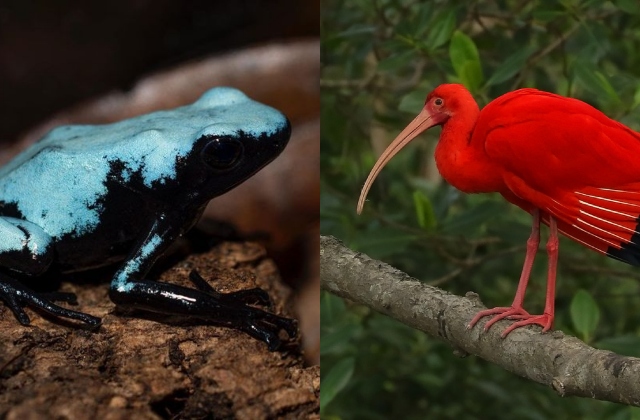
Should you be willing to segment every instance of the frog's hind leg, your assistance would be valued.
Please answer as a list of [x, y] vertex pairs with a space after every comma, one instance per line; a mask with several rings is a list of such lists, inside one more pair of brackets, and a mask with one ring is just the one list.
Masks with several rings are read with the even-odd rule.
[[113, 277], [109, 294], [112, 301], [121, 307], [184, 317], [237, 329], [265, 342], [270, 350], [276, 350], [281, 346], [280, 333], [283, 329], [291, 339], [297, 335], [297, 322], [248, 305], [252, 303], [268, 305], [270, 301], [266, 293], [257, 289], [225, 294], [218, 292], [196, 273], [191, 275], [190, 279], [195, 285], [196, 289], [145, 279], [154, 262], [160, 257], [182, 232], [182, 227], [187, 223], [180, 223], [173, 217], [162, 215], [154, 223], [148, 233], [139, 239], [136, 247]]
[[23, 307], [29, 306], [56, 316], [82, 321], [92, 327], [100, 325], [100, 319], [81, 312], [70, 310], [57, 305], [51, 302], [56, 300], [58, 301], [75, 302], [75, 295], [68, 293], [38, 293], [27, 287], [10, 274], [15, 273], [21, 276], [37, 276], [45, 272], [53, 261], [54, 252], [51, 239], [39, 226], [23, 220], [4, 217], [0, 217], [0, 236], [3, 240], [0, 244], [0, 297], [12, 311], [21, 324], [27, 325], [31, 322]]

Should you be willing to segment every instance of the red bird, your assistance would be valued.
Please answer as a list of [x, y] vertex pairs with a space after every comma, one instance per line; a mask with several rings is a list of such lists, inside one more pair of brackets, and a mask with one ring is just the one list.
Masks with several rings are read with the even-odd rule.
[[[494, 315], [485, 325], [484, 330], [503, 318], [517, 320], [502, 333], [503, 338], [516, 328], [531, 324], [543, 326], [543, 333], [552, 327], [554, 316], [555, 283], [558, 252], [558, 232], [595, 251], [636, 266], [640, 265], [640, 177], [637, 160], [640, 155], [640, 134], [613, 120], [585, 102], [533, 89], [519, 89], [499, 97], [480, 110], [472, 96], [461, 84], [445, 84], [439, 86], [427, 96], [423, 110], [398, 136], [383, 153], [370, 173], [362, 190], [358, 204], [358, 214], [362, 209], [366, 196], [375, 178], [387, 162], [403, 147], [422, 132], [436, 125], [442, 125], [440, 139], [435, 150], [436, 165], [445, 180], [465, 193], [498, 192], [507, 200], [531, 214], [533, 221], [522, 272], [512, 306], [482, 310], [467, 324], [470, 329], [483, 317]], [[546, 247], [548, 254], [548, 275], [545, 309], [542, 315], [531, 315], [522, 307], [535, 255], [539, 246], [541, 221], [551, 229]]]

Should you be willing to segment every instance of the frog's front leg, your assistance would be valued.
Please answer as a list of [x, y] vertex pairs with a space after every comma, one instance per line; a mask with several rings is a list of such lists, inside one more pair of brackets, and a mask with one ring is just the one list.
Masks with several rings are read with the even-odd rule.
[[296, 335], [297, 329], [295, 321], [249, 306], [248, 303], [269, 303], [268, 297], [264, 291], [256, 289], [240, 292], [224, 294], [217, 292], [198, 275], [192, 275], [191, 279], [195, 284], [197, 289], [144, 279], [151, 267], [181, 232], [170, 224], [168, 217], [163, 217], [156, 221], [147, 236], [139, 242], [134, 251], [113, 278], [110, 290], [111, 300], [120, 306], [160, 313], [185, 316], [199, 319], [214, 324], [237, 329], [265, 342], [272, 351], [278, 348], [280, 344], [279, 332], [284, 329], [291, 338]]
[[30, 306], [56, 316], [82, 321], [92, 327], [98, 327], [102, 321], [98, 318], [81, 312], [73, 311], [56, 305], [51, 301], [58, 300], [75, 303], [75, 295], [70, 293], [39, 293], [32, 290], [17, 280], [15, 274], [22, 276], [37, 276], [45, 272], [52, 263], [54, 255], [52, 240], [39, 226], [24, 220], [6, 217], [0, 217], [0, 236], [2, 240], [0, 247], [0, 297], [12, 311], [21, 324], [26, 325], [30, 324], [30, 319], [23, 309], [24, 306]]

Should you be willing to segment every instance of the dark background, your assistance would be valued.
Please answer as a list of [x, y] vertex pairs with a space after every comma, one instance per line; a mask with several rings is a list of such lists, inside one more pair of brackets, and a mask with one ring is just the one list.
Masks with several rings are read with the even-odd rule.
[[270, 0], [239, 0], [222, 2], [199, 0], [188, 1], [150, 0], [92, 2], [39, 0], [30, 2], [10, 1], [0, 3], [0, 142], [11, 142], [29, 127], [56, 111], [84, 99], [115, 89], [126, 89], [144, 74], [202, 56], [231, 50], [246, 45], [291, 38], [318, 36], [318, 1]]

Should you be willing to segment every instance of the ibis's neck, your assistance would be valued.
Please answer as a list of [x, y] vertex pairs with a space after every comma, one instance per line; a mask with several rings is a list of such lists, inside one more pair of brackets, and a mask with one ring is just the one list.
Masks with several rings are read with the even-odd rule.
[[439, 141], [435, 150], [435, 158], [438, 169], [445, 180], [459, 190], [469, 193], [500, 191], [503, 184], [502, 178], [497, 172], [495, 166], [491, 164], [484, 148], [484, 139], [474, 138], [472, 136], [478, 117], [479, 112], [469, 118], [457, 118], [453, 116], [444, 124]]

